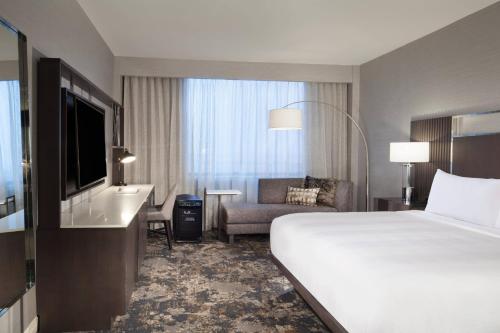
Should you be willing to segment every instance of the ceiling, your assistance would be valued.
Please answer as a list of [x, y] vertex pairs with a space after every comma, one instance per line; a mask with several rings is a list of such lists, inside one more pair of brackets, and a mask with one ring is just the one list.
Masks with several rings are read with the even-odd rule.
[[443, 27], [455, 21], [496, 2], [496, 0], [139, 0], [77, 0], [111, 49], [115, 56], [232, 61], [358, 65], [375, 58]]

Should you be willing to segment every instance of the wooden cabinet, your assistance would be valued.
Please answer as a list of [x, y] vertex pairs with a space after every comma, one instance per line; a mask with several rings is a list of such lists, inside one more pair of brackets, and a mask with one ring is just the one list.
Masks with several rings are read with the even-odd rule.
[[[109, 329], [113, 318], [126, 312], [132, 292], [138, 279], [140, 266], [144, 258], [147, 240], [147, 226], [146, 219], [147, 202], [142, 202], [138, 207], [126, 206], [131, 211], [138, 211], [124, 227], [79, 227], [48, 229], [40, 228], [37, 232], [37, 305], [39, 317], [40, 332], [57, 332], [103, 330]], [[122, 199], [129, 200], [130, 196]]]

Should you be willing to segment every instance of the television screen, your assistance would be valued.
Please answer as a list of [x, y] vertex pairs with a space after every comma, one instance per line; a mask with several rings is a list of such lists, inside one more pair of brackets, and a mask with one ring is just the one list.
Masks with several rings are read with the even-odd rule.
[[80, 189], [92, 184], [106, 177], [106, 157], [105, 134], [105, 116], [104, 111], [96, 106], [85, 101], [75, 96], [77, 132], [77, 152], [79, 164], [79, 187]]

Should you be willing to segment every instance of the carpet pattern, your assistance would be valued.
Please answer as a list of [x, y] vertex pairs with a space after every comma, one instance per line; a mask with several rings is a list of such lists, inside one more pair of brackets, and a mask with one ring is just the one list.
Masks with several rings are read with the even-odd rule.
[[212, 239], [200, 244], [174, 244], [173, 250], [169, 251], [160, 236], [151, 236], [148, 241], [147, 253], [136, 289], [133, 293], [127, 314], [119, 317], [113, 323], [111, 332], [302, 332], [328, 332], [325, 327], [280, 273], [270, 259], [269, 238], [262, 236], [253, 236], [243, 237], [232, 245]]

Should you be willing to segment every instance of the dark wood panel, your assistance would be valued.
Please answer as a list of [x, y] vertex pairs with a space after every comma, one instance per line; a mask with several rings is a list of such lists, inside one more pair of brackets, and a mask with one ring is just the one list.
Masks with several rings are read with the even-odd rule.
[[[24, 230], [20, 231], [0, 233], [0, 309], [9, 306], [17, 300], [26, 291], [26, 273], [25, 240], [25, 235]], [[2, 223], [6, 223], [4, 220]]]
[[500, 178], [500, 134], [493, 134], [489, 135], [459, 137], [453, 139], [453, 159], [452, 170], [453, 174], [467, 177], [490, 178]]
[[59, 63], [55, 62], [39, 62], [38, 69], [37, 102], [38, 106], [37, 110], [38, 114], [37, 119], [37, 153], [38, 191], [38, 228], [59, 228], [60, 222], [61, 200], [61, 139], [60, 135], [61, 121], [61, 68]]
[[146, 253], [147, 247], [148, 226], [147, 221], [147, 211], [149, 206], [149, 202], [145, 202], [142, 207], [138, 214], [138, 222], [139, 220], [138, 229], [139, 227], [138, 233], [139, 237], [138, 246], [138, 267], [141, 268]]
[[430, 150], [429, 163], [416, 163], [414, 170], [415, 197], [418, 202], [425, 202], [428, 197], [432, 183], [433, 178], [438, 168], [450, 173], [451, 154], [452, 117], [443, 117], [437, 118], [411, 121], [411, 141], [426, 142], [430, 142]]
[[134, 216], [134, 220], [131, 224], [127, 229], [125, 253], [124, 257], [125, 263], [124, 267], [125, 271], [124, 289], [125, 295], [125, 302], [123, 302], [123, 307], [124, 308], [120, 309], [121, 313], [125, 313], [127, 309], [129, 300], [135, 286], [135, 282], [137, 281], [139, 268], [138, 265], [139, 259], [138, 261], [139, 253], [138, 249], [139, 247], [139, 235], [138, 233], [139, 229], [139, 225], [138, 216]]
[[124, 282], [125, 276], [123, 261], [126, 248], [125, 235], [127, 229], [64, 229], [58, 230], [40, 229], [37, 234], [37, 307], [40, 318], [40, 332], [59, 332], [104, 329], [108, 329], [110, 325], [112, 316], [122, 313], [125, 302]]

